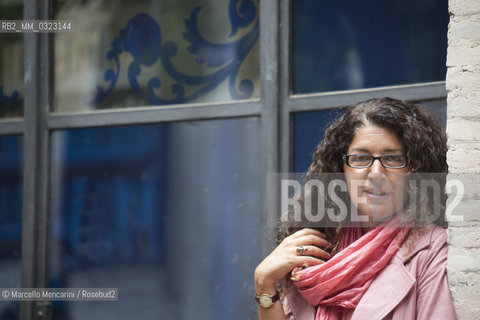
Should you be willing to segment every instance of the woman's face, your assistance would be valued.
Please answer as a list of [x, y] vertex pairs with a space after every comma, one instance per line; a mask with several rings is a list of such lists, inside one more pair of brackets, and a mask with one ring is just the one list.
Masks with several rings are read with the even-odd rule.
[[[410, 170], [410, 165], [403, 168], [385, 168], [377, 158], [369, 168], [353, 168], [344, 162], [344, 170], [350, 197], [354, 206], [358, 209], [358, 216], [363, 215], [359, 219], [364, 219], [368, 216], [368, 221], [362, 222], [363, 227], [367, 229], [379, 224], [404, 208], [407, 198], [407, 184], [406, 175]], [[369, 155], [377, 157], [387, 155], [394, 155], [405, 156], [406, 151], [402, 143], [394, 133], [384, 128], [369, 124], [360, 128], [354, 137], [348, 149], [347, 155], [355, 154], [360, 155]], [[388, 165], [392, 164], [387, 158], [383, 163]], [[369, 158], [360, 156], [358, 161], [362, 161]], [[398, 157], [390, 157], [393, 161], [397, 161]]]

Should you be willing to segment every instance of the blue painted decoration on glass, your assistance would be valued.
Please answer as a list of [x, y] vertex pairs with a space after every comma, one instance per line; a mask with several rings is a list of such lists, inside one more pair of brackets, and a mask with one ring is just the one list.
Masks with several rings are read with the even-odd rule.
[[[228, 43], [214, 43], [207, 40], [200, 34], [198, 26], [198, 17], [202, 7], [196, 7], [185, 21], [186, 32], [182, 34], [189, 43], [188, 52], [194, 56], [197, 62], [213, 69], [212, 73], [204, 75], [192, 75], [181, 72], [172, 63], [171, 58], [177, 54], [178, 48], [177, 44], [172, 41], [162, 42], [162, 36], [161, 27], [149, 14], [141, 13], [130, 19], [125, 28], [120, 31], [119, 35], [111, 44], [111, 49], [107, 54], [107, 59], [115, 62], [115, 68], [109, 69], [104, 73], [104, 80], [109, 83], [107, 87], [97, 86], [97, 91], [93, 100], [89, 101], [89, 105], [98, 105], [108, 97], [114, 90], [121, 71], [119, 57], [122, 53], [129, 52], [134, 59], [128, 67], [127, 74], [129, 83], [134, 93], [152, 105], [185, 103], [193, 100], [212, 90], [228, 78], [228, 83], [230, 95], [233, 99], [247, 99], [251, 97], [253, 92], [253, 82], [249, 79], [242, 79], [236, 88], [236, 80], [239, 69], [248, 54], [257, 41], [259, 36], [258, 2], [250, 0], [230, 0], [228, 13], [231, 26], [230, 37], [236, 36], [238, 29], [252, 25], [251, 30], [239, 39]], [[162, 83], [159, 77], [152, 77], [148, 82], [146, 89], [141, 87], [137, 79], [143, 68], [151, 66], [159, 60], [166, 72], [175, 82], [170, 89], [174, 97], [170, 99], [160, 97], [154, 92], [161, 87]], [[186, 94], [185, 88], [196, 86], [200, 88]]]

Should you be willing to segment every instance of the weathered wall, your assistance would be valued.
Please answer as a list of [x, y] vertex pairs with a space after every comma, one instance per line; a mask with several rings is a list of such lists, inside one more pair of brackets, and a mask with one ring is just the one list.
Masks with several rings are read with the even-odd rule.
[[465, 215], [462, 222], [451, 222], [448, 230], [449, 240], [449, 254], [447, 268], [452, 294], [458, 319], [479, 319], [480, 315], [480, 178], [480, 115], [480, 0], [449, 0], [450, 21], [448, 35], [447, 70], [446, 86], [448, 94], [447, 129], [450, 149], [448, 155], [448, 160], [452, 176], [456, 173], [466, 173], [463, 177], [466, 195], [455, 211]]

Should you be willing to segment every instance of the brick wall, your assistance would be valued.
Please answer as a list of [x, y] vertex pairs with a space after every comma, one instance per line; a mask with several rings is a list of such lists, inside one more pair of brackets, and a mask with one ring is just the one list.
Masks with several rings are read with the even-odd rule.
[[464, 183], [466, 195], [454, 213], [458, 212], [464, 215], [463, 221], [451, 221], [448, 231], [449, 245], [449, 253], [447, 269], [450, 286], [458, 319], [480, 319], [480, 178], [480, 27], [480, 0], [449, 0], [450, 21], [448, 35], [447, 68], [446, 88], [448, 93], [447, 130], [450, 149], [448, 154], [451, 176], [461, 172]]

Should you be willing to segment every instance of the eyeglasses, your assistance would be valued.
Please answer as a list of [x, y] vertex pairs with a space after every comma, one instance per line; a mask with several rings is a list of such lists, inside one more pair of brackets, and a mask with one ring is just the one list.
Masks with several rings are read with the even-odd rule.
[[368, 154], [350, 154], [346, 155], [343, 155], [343, 159], [347, 165], [353, 168], [367, 168], [371, 166], [375, 160], [379, 160], [381, 164], [384, 168], [397, 169], [403, 168], [407, 166], [409, 162], [407, 156], [403, 155], [394, 154], [388, 155], [384, 155], [376, 157]]

